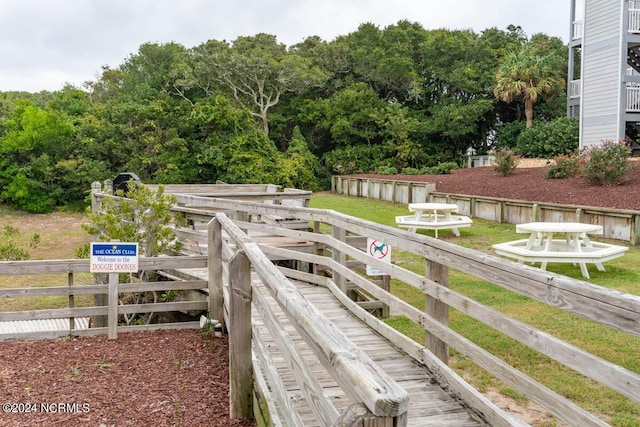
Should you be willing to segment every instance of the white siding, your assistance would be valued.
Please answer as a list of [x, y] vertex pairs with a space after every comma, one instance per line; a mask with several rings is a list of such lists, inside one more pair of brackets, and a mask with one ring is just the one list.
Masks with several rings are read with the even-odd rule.
[[621, 53], [621, 20], [623, 5], [622, 0], [586, 0], [584, 32], [583, 39], [582, 87], [581, 110], [581, 147], [597, 144], [602, 140], [609, 139], [614, 140], [618, 139], [620, 107], [622, 100], [620, 99], [622, 62]]

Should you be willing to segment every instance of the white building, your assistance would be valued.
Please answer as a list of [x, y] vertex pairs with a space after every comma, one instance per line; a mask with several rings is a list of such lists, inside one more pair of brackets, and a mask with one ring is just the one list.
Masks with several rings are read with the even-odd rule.
[[580, 148], [599, 144], [604, 140], [618, 141], [624, 138], [633, 142], [634, 154], [640, 153], [640, 145], [634, 142], [640, 138], [640, 0], [571, 0], [571, 40], [569, 46], [568, 97], [567, 112], [570, 117], [580, 117]]

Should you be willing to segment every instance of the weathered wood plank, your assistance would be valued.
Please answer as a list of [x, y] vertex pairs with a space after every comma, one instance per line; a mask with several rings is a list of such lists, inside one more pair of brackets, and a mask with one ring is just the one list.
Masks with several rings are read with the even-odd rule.
[[343, 333], [324, 320], [318, 309], [304, 302], [297, 290], [289, 284], [288, 280], [278, 271], [251, 240], [223, 215], [216, 216], [226, 231], [245, 252], [263, 281], [271, 287], [282, 305], [288, 308], [290, 316], [297, 320], [310, 345], [314, 345], [319, 354], [323, 354], [327, 364], [337, 371], [336, 377], [341, 379], [342, 385], [358, 396], [367, 407], [377, 416], [396, 416], [405, 412], [407, 408], [407, 394], [372, 363], [369, 358], [361, 354], [346, 338]]

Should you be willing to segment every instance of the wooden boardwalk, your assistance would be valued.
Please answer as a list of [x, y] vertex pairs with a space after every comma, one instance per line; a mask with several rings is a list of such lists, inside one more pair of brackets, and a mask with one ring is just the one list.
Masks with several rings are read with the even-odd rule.
[[[408, 426], [469, 427], [489, 425], [458, 398], [449, 394], [443, 386], [437, 383], [437, 377], [426, 367], [391, 343], [367, 325], [340, 303], [327, 288], [303, 282], [291, 280], [301, 293], [347, 336], [350, 340], [370, 357], [381, 369], [409, 393]], [[299, 348], [307, 364], [320, 380], [326, 395], [330, 397], [340, 413], [349, 415], [353, 402], [343, 391], [336, 381], [328, 373], [309, 348]], [[291, 378], [287, 383], [287, 391], [292, 402], [303, 418], [305, 427], [320, 426], [299, 388], [293, 376], [275, 345], [267, 345], [273, 359], [281, 362], [276, 365], [280, 376]], [[252, 274], [253, 290], [259, 290], [278, 314], [279, 321], [298, 347], [305, 343], [257, 276]], [[255, 308], [252, 321], [266, 343], [274, 343]], [[180, 270], [184, 274], [206, 279], [206, 269]]]

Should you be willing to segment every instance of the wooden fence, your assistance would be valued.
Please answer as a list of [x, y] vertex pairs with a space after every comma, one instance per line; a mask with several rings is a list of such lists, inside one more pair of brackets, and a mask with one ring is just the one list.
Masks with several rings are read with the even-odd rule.
[[434, 183], [373, 179], [344, 176], [333, 176], [332, 181], [332, 191], [338, 194], [382, 200], [404, 204], [422, 202], [439, 202], [457, 204], [459, 213], [481, 219], [502, 223], [516, 224], [536, 221], [579, 222], [603, 225], [603, 238], [627, 241], [632, 245], [640, 245], [640, 210], [626, 210], [547, 203], [537, 203], [506, 199], [443, 193], [437, 192]]
[[[130, 331], [179, 328], [198, 328], [200, 322], [171, 322], [156, 324], [118, 326], [118, 320], [120, 316], [133, 314], [162, 313], [179, 311], [186, 312], [208, 312], [207, 299], [174, 301], [158, 301], [153, 303], [120, 305], [118, 301], [122, 294], [134, 292], [199, 291], [208, 287], [207, 281], [195, 280], [178, 282], [168, 281], [129, 283], [118, 283], [118, 274], [110, 274], [108, 284], [94, 284], [92, 276], [85, 275], [88, 280], [76, 280], [77, 275], [90, 272], [89, 259], [71, 260], [10, 261], [0, 262], [0, 276], [22, 276], [34, 281], [40, 276], [46, 275], [47, 280], [67, 282], [67, 286], [31, 286], [16, 288], [0, 288], [0, 298], [18, 298], [65, 297], [67, 302], [66, 307], [19, 311], [0, 311], [0, 322], [10, 322], [49, 319], [68, 319], [69, 329], [62, 329], [43, 331], [34, 330], [29, 332], [0, 334], [0, 340], [53, 338], [73, 335], [80, 336], [106, 334], [111, 338], [116, 338], [118, 331]], [[146, 271], [167, 270], [188, 265], [194, 268], [206, 268], [208, 261], [207, 256], [178, 256], [180, 257], [142, 258], [138, 261], [140, 269]], [[91, 327], [87, 329], [76, 329], [74, 318], [92, 317]], [[91, 301], [104, 301], [104, 306], [93, 303], [77, 306], [76, 298], [85, 295], [92, 296]]]

